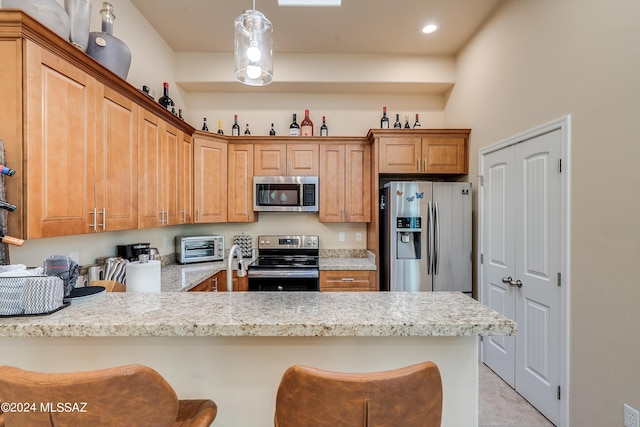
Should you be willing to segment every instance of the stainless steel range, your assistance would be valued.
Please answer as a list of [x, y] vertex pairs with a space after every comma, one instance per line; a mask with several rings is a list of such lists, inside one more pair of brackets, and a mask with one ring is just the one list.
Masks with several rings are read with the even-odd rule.
[[248, 285], [249, 291], [319, 291], [319, 236], [297, 235], [270, 235], [258, 237], [258, 258], [248, 266]]

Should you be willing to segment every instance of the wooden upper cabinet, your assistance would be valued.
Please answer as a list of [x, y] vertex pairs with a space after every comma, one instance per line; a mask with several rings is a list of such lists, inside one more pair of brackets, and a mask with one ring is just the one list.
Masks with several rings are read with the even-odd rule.
[[[25, 107], [27, 134], [24, 149], [26, 172], [26, 205], [19, 206], [20, 212], [28, 208], [27, 238], [35, 238], [87, 233], [100, 222], [95, 209], [96, 123], [96, 94], [97, 82], [89, 75], [31, 42], [26, 42], [26, 88]], [[23, 165], [8, 163], [15, 169], [20, 170]]]
[[324, 222], [369, 222], [371, 218], [371, 157], [369, 144], [334, 144], [328, 145], [320, 144], [320, 184], [319, 221]]
[[319, 172], [319, 148], [318, 144], [306, 143], [301, 144], [271, 143], [256, 143], [254, 147], [254, 176], [316, 176]]
[[411, 138], [391, 137], [389, 138], [381, 138], [379, 144], [380, 159], [379, 170], [380, 173], [419, 173], [421, 165], [421, 138]]
[[139, 190], [138, 207], [139, 217], [138, 224], [141, 229], [163, 225], [164, 214], [160, 211], [164, 209], [162, 178], [165, 165], [163, 161], [164, 139], [164, 129], [163, 122], [155, 115], [141, 108], [139, 120], [139, 165], [138, 169], [139, 179]]
[[194, 199], [195, 223], [204, 223], [227, 222], [227, 142], [211, 134], [197, 131], [194, 137]]
[[257, 216], [253, 210], [253, 199], [254, 195], [253, 180], [254, 148], [252, 144], [230, 144], [228, 147], [228, 195], [227, 199], [228, 205], [228, 222], [253, 222], [257, 220]]
[[470, 130], [466, 129], [422, 129], [420, 130], [405, 130], [389, 131], [371, 130], [369, 137], [377, 140], [379, 149], [378, 173], [446, 174], [468, 174], [468, 141]]
[[138, 218], [138, 106], [129, 99], [109, 88], [98, 85], [98, 101], [96, 115], [98, 119], [96, 123], [97, 141], [95, 177], [95, 187], [96, 191], [95, 204], [99, 218], [105, 225], [97, 231], [109, 231], [133, 229], [137, 228]]

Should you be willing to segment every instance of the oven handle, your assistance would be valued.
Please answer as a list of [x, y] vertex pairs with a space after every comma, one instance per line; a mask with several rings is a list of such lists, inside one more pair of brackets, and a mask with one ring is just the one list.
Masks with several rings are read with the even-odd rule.
[[319, 270], [309, 270], [289, 269], [265, 270], [255, 270], [249, 269], [248, 276], [254, 278], [278, 278], [282, 277], [293, 278], [319, 278]]

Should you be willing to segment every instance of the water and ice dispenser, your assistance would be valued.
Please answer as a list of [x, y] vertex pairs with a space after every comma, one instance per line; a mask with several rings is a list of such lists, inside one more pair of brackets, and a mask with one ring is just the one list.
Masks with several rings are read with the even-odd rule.
[[398, 217], [396, 225], [396, 259], [421, 259], [421, 241], [422, 237], [421, 228], [421, 217]]

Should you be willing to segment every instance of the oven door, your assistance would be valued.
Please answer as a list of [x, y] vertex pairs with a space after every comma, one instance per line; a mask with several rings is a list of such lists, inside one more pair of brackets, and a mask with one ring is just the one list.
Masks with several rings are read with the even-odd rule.
[[248, 291], [319, 291], [319, 274], [318, 270], [301, 269], [266, 269], [252, 270], [250, 269], [248, 273]]

